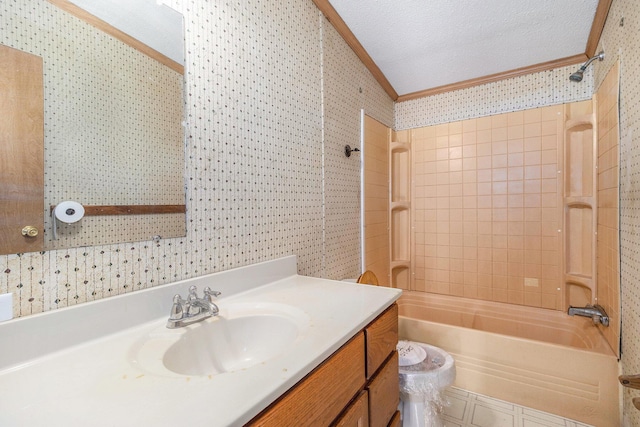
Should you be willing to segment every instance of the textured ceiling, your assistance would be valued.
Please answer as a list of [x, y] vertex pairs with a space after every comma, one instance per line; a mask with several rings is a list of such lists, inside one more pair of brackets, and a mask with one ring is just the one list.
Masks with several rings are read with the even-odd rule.
[[328, 0], [400, 96], [406, 94], [569, 57], [584, 54], [599, 0]]

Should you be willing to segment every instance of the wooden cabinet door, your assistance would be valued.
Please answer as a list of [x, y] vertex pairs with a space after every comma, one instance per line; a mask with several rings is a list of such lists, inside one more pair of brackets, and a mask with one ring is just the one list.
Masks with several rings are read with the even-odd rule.
[[350, 404], [340, 418], [338, 419], [334, 425], [336, 427], [369, 427], [368, 408], [368, 394], [367, 390], [363, 390], [355, 400], [355, 401]]
[[[38, 251], [43, 249], [44, 207], [44, 115], [43, 92], [43, 63], [41, 57], [0, 45], [0, 254]], [[33, 226], [39, 231], [36, 237], [23, 236], [21, 232], [24, 226]]]
[[398, 352], [394, 351], [392, 355], [378, 372], [368, 386], [369, 398], [369, 421], [371, 427], [387, 427], [389, 423], [392, 419], [398, 407], [399, 399]]
[[397, 304], [394, 304], [368, 326], [365, 329], [366, 347], [367, 345], [366, 375], [368, 379], [372, 378], [381, 365], [396, 348], [398, 341], [398, 309]]
[[280, 399], [253, 420], [246, 425], [254, 427], [288, 427], [311, 426], [328, 426], [337, 418], [352, 399], [365, 384], [364, 351], [364, 336], [362, 331], [313, 371]]

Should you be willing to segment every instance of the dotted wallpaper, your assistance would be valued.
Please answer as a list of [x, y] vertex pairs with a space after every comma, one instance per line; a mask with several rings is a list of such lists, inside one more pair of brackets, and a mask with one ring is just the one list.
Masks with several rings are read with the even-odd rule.
[[43, 57], [44, 62], [45, 166], [45, 248], [59, 248], [151, 239], [155, 235], [172, 237], [185, 235], [185, 218], [182, 214], [85, 217], [81, 222], [70, 225], [59, 223], [57, 240], [52, 239], [52, 227], [48, 207], [65, 200], [75, 200], [85, 205], [184, 204], [184, 130], [181, 124], [184, 104], [182, 75], [61, 10], [44, 0], [4, 1], [0, 7], [0, 43]]
[[367, 115], [375, 118], [389, 127], [393, 127], [393, 102], [383, 90], [330, 23], [322, 16], [323, 58], [324, 140], [325, 190], [326, 276], [333, 279], [356, 278], [362, 273], [360, 263], [360, 199], [361, 195], [360, 180], [361, 154], [356, 152], [347, 158], [344, 152], [345, 145], [349, 144], [352, 148], [361, 146], [361, 110], [364, 109]]
[[[14, 316], [24, 316], [293, 254], [298, 256], [299, 273], [311, 276], [341, 278], [359, 273], [360, 254], [358, 245], [343, 246], [333, 221], [354, 228], [347, 231], [358, 237], [359, 157], [352, 157], [353, 163], [345, 163], [341, 146], [355, 138], [359, 142], [360, 108], [366, 108], [372, 116], [390, 125], [393, 121], [393, 103], [341, 39], [334, 35], [324, 40], [323, 35], [334, 31], [311, 1], [285, 0], [277, 3], [262, 1], [205, 2], [200, 0], [164, 1], [184, 14], [186, 43], [186, 140], [187, 237], [80, 248], [0, 256], [0, 293], [14, 292]], [[344, 208], [337, 202], [345, 188], [354, 189], [354, 207]], [[327, 97], [343, 90], [354, 95], [347, 108]]]
[[[620, 61], [620, 163], [619, 167], [620, 197], [620, 275], [622, 322], [622, 373], [631, 375], [640, 373], [640, 283], [638, 273], [640, 267], [640, 160], [640, 82], [640, 3], [634, 0], [613, 0], [602, 37], [598, 49], [604, 49], [606, 55], [605, 60], [594, 67], [596, 88], [600, 86], [611, 68]], [[633, 405], [631, 399], [640, 396], [640, 391], [624, 388], [623, 426], [640, 426], [640, 413]]]
[[513, 78], [501, 81], [417, 99], [396, 103], [395, 108], [395, 130], [409, 129], [516, 111], [590, 99], [593, 93], [593, 68], [589, 68], [585, 74], [584, 80], [579, 84], [571, 83], [567, 77], [576, 70], [575, 65]]

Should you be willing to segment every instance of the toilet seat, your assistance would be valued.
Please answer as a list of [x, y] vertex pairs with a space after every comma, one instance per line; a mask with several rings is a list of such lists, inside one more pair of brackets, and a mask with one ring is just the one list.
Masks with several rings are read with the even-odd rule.
[[377, 277], [371, 270], [366, 270], [365, 272], [361, 274], [357, 280], [357, 283], [364, 284], [366, 284], [378, 286], [379, 284]]

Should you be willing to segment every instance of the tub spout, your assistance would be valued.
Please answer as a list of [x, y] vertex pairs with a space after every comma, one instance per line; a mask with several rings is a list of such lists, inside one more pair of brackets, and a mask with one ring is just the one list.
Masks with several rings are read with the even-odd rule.
[[588, 305], [584, 307], [576, 307], [570, 306], [568, 310], [568, 315], [572, 316], [576, 315], [586, 317], [591, 317], [595, 325], [600, 324], [604, 326], [609, 326], [609, 318], [607, 314], [602, 306], [595, 304], [597, 305]]

